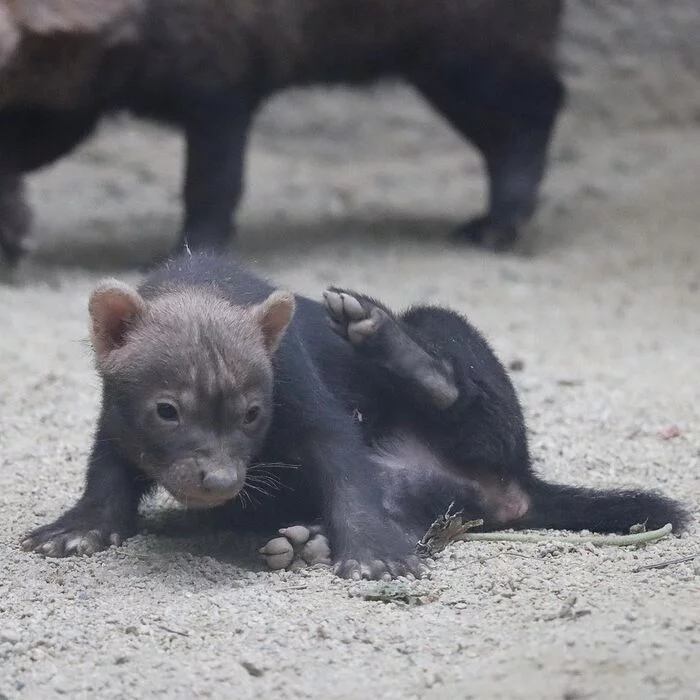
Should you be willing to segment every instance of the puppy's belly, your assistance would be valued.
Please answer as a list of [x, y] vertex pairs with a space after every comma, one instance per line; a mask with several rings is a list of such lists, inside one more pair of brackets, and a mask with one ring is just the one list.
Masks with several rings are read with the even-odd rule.
[[465, 511], [465, 516], [481, 516], [491, 525], [503, 525], [523, 517], [530, 507], [530, 498], [516, 481], [501, 478], [491, 470], [480, 465], [454, 464], [445, 460], [416, 435], [408, 431], [397, 431], [380, 439], [373, 445], [372, 460], [381, 471], [381, 480], [384, 506], [393, 517], [406, 519], [408, 509], [415, 511], [430, 511], [435, 518], [453, 499], [458, 505], [473, 506], [481, 512], [471, 514]]

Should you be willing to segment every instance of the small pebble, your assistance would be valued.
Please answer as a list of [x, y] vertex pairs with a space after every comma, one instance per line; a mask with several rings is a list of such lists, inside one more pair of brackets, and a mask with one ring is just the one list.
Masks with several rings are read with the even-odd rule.
[[20, 635], [12, 630], [4, 630], [0, 632], [0, 643], [4, 643], [15, 644], [20, 641]]
[[243, 660], [245, 661], [241, 661], [241, 665], [251, 676], [255, 677], [259, 677], [263, 675], [264, 671], [258, 666], [252, 662], [247, 660]]

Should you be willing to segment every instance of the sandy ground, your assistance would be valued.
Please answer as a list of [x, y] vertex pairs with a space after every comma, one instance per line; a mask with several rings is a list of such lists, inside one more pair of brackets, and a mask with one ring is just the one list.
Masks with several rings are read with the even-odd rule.
[[[98, 387], [86, 341], [86, 298], [93, 284], [106, 272], [136, 281], [135, 265], [170, 244], [178, 215], [180, 140], [162, 131], [127, 122], [111, 127], [72, 158], [32, 179], [41, 249], [19, 286], [0, 286], [0, 454], [2, 525], [0, 532], [0, 698], [193, 698], [570, 698], [698, 698], [700, 693], [700, 560], [636, 573], [635, 566], [699, 552], [696, 526], [689, 535], [636, 550], [555, 544], [521, 545], [461, 543], [441, 555], [431, 580], [411, 584], [425, 604], [412, 606], [363, 600], [361, 585], [339, 581], [326, 572], [264, 573], [249, 538], [190, 532], [158, 535], [163, 507], [157, 500], [148, 507], [144, 535], [90, 559], [49, 560], [20, 552], [16, 544], [25, 530], [54, 518], [78, 497], [97, 406]], [[363, 288], [398, 306], [414, 301], [445, 302], [470, 315], [506, 361], [522, 360], [525, 368], [513, 375], [526, 409], [537, 467], [552, 479], [596, 485], [653, 486], [687, 502], [697, 517], [700, 506], [700, 244], [698, 240], [700, 143], [697, 130], [584, 137], [565, 124], [557, 141], [541, 216], [520, 255], [499, 256], [445, 245], [447, 231], [480, 205], [483, 187], [477, 158], [408, 92], [389, 90], [376, 95], [313, 94], [276, 101], [262, 116], [255, 135], [238, 249], [242, 258], [294, 289], [316, 296], [330, 281]], [[679, 437], [661, 439], [668, 426], [678, 426]]]

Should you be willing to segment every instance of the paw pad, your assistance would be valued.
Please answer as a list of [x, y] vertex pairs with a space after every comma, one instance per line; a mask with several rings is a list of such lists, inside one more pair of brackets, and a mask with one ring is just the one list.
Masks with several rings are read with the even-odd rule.
[[324, 299], [330, 324], [333, 330], [342, 337], [357, 345], [363, 342], [375, 334], [386, 316], [384, 312], [366, 299], [361, 301], [350, 293], [342, 290], [331, 289], [324, 291]]
[[319, 564], [330, 565], [330, 550], [327, 539], [319, 526], [312, 526], [296, 525], [286, 528], [279, 529], [280, 536], [269, 541], [259, 551], [263, 556], [268, 567], [272, 570], [280, 570], [284, 569], [294, 571]]

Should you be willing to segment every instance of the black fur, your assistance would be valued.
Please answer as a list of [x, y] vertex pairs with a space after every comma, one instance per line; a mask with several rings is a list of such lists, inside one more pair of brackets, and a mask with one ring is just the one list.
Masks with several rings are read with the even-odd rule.
[[[564, 89], [553, 60], [561, 10], [561, 0], [539, 0], [522, 4], [504, 0], [410, 0], [373, 0], [350, 4], [342, 0], [294, 0], [262, 10], [253, 0], [224, 0], [220, 3], [144, 1], [131, 38], [100, 47], [100, 35], [34, 35], [19, 47], [19, 68], [0, 77], [10, 83], [12, 98], [0, 110], [0, 172], [15, 178], [55, 161], [90, 135], [103, 115], [120, 110], [183, 128], [187, 144], [184, 191], [184, 215], [180, 243], [194, 249], [222, 249], [229, 239], [234, 215], [243, 191], [244, 154], [253, 116], [268, 97], [288, 87], [328, 83], [362, 84], [384, 78], [408, 80], [465, 139], [474, 144], [484, 156], [490, 187], [487, 211], [455, 232], [457, 238], [501, 249], [510, 247], [535, 210], [552, 130], [564, 98]], [[78, 90], [70, 79], [64, 86], [64, 58], [83, 45], [91, 47], [78, 67], [85, 74]], [[0, 220], [0, 244], [15, 262], [16, 241], [27, 234], [28, 222], [6, 234], [11, 241], [5, 245]], [[37, 91], [37, 70], [47, 88]]]
[[[609, 492], [544, 483], [532, 470], [522, 411], [509, 377], [485, 340], [464, 318], [445, 308], [418, 306], [396, 316], [380, 303], [362, 295], [331, 288], [326, 305], [298, 296], [296, 313], [274, 358], [274, 416], [255, 462], [301, 465], [298, 469], [278, 471], [284, 487], [263, 499], [256, 509], [242, 509], [240, 499], [223, 507], [230, 522], [246, 527], [279, 527], [293, 521], [322, 520], [341, 574], [420, 573], [420, 566], [412, 556], [413, 547], [434, 519], [453, 502], [470, 518], [484, 518], [486, 530], [506, 527], [584, 529], [605, 532], [623, 531], [642, 521], [651, 529], [671, 522], [676, 530], [683, 528], [688, 518], [680, 504], [650, 492]], [[119, 382], [105, 385], [103, 411], [89, 468], [86, 492], [75, 507], [55, 523], [32, 534], [27, 546], [33, 549], [67, 531], [98, 531], [106, 545], [109, 532], [132, 533], [137, 504], [149, 484], [145, 475], [119, 451], [127, 437], [109, 408], [119, 404]], [[205, 287], [238, 304], [256, 304], [267, 298], [274, 289], [227, 258], [196, 254], [182, 257], [154, 272], [140, 289], [146, 301], [180, 288]], [[219, 410], [211, 405], [212, 424]]]

